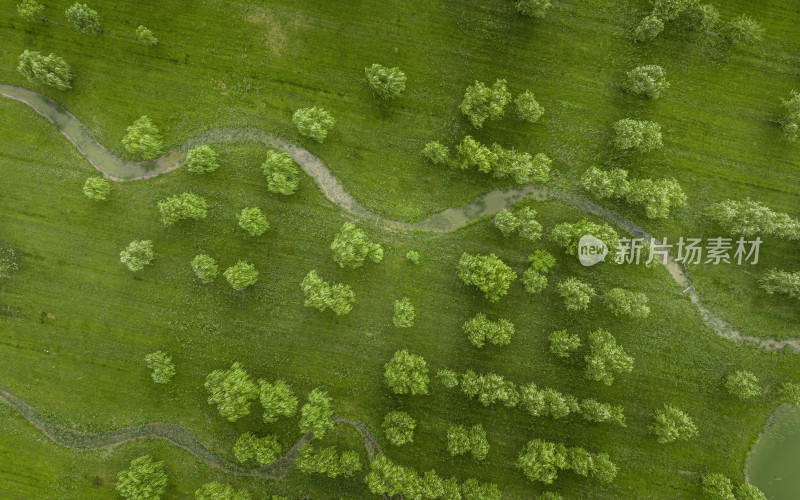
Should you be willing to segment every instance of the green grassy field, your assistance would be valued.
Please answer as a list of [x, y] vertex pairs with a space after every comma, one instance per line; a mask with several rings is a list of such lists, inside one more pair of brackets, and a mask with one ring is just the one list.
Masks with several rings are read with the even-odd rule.
[[[258, 412], [230, 425], [205, 402], [204, 375], [239, 360], [254, 377], [285, 378], [302, 394], [320, 385], [333, 396], [336, 413], [364, 420], [378, 433], [384, 415], [395, 408], [409, 411], [420, 423], [412, 446], [383, 448], [398, 463], [502, 484], [508, 498], [528, 498], [543, 487], [528, 483], [512, 463], [525, 441], [539, 437], [610, 454], [621, 470], [609, 487], [565, 472], [551, 488], [570, 498], [691, 498], [699, 495], [699, 477], [710, 470], [740, 480], [749, 446], [775, 404], [774, 385], [800, 376], [796, 355], [760, 352], [719, 339], [702, 324], [694, 308], [662, 269], [603, 266], [587, 269], [550, 244], [503, 238], [485, 221], [448, 235], [410, 234], [364, 226], [387, 252], [383, 263], [352, 271], [338, 269], [327, 247], [346, 217], [304, 177], [299, 193], [287, 199], [268, 194], [260, 169], [264, 148], [220, 145], [223, 168], [201, 178], [180, 170], [152, 180], [117, 185], [108, 204], [85, 199], [80, 188], [93, 169], [45, 120], [18, 102], [0, 101], [0, 239], [21, 250], [21, 270], [13, 280], [0, 280], [0, 375], [2, 386], [64, 424], [96, 431], [155, 421], [180, 423], [227, 458], [239, 432], [276, 432], [287, 449], [299, 436], [296, 418], [265, 427]], [[546, 20], [534, 22], [518, 16], [509, 2], [340, 2], [207, 3], [203, 4], [93, 2], [105, 31], [100, 37], [80, 36], [67, 27], [62, 12], [69, 2], [48, 2], [48, 23], [29, 25], [17, 17], [11, 4], [0, 6], [0, 81], [42, 92], [64, 104], [111, 150], [120, 153], [125, 127], [143, 113], [154, 119], [173, 147], [209, 128], [255, 125], [300, 143], [321, 157], [361, 204], [391, 218], [415, 220], [504, 185], [478, 174], [443, 171], [424, 162], [418, 151], [431, 138], [454, 143], [466, 134], [554, 158], [554, 185], [577, 190], [577, 178], [591, 164], [628, 167], [633, 177], [676, 176], [688, 194], [689, 206], [670, 223], [652, 223], [630, 207], [609, 205], [658, 235], [718, 236], [698, 212], [710, 202], [749, 196], [798, 217], [797, 148], [784, 142], [774, 124], [782, 98], [798, 85], [799, 8], [780, 1], [768, 7], [735, 0], [718, 6], [725, 16], [749, 12], [768, 29], [760, 47], [730, 49], [701, 41], [685, 42], [669, 35], [643, 48], [630, 43], [629, 32], [646, 10], [645, 2], [560, 2]], [[185, 498], [210, 478], [233, 482], [256, 493], [313, 494], [315, 498], [367, 498], [369, 493], [359, 478], [331, 480], [295, 472], [280, 482], [238, 480], [202, 466], [186, 453], [158, 442], [139, 442], [100, 453], [72, 452], [56, 447], [11, 411], [2, 410], [0, 497], [7, 498], [110, 498], [116, 472], [145, 451], [168, 462], [170, 497]], [[383, 364], [401, 347], [424, 356], [430, 367], [499, 373], [520, 384], [532, 381], [575, 395], [625, 405], [628, 429], [528, 417], [522, 409], [485, 408], [435, 383], [429, 396], [394, 397], [383, 383]], [[462, 251], [496, 253], [521, 274], [531, 250], [547, 249], [559, 257], [553, 281], [574, 275], [601, 289], [619, 286], [647, 291], [654, 311], [646, 322], [612, 319], [595, 307], [585, 314], [567, 314], [553, 287], [534, 297], [515, 282], [508, 297], [493, 306], [459, 281], [454, 267]], [[690, 271], [708, 306], [746, 334], [798, 338], [797, 302], [765, 295], [755, 287], [756, 270], [701, 266]], [[600, 327], [609, 329], [636, 359], [635, 369], [609, 388], [582, 378], [583, 362], [562, 363], [547, 351], [547, 334], [563, 327], [585, 334]], [[505, 77], [514, 93], [531, 88], [548, 111], [539, 125], [521, 125], [509, 116], [475, 134], [457, 110], [465, 87], [475, 79], [490, 80]], [[341, 320], [303, 307], [299, 283], [310, 269], [353, 286], [358, 304]], [[666, 149], [646, 156], [620, 156], [609, 149], [612, 122], [628, 116], [659, 121], [665, 128]], [[75, 89], [62, 93], [28, 83], [15, 69], [17, 55], [26, 48], [59, 54], [72, 63]], [[204, 287], [194, 280], [188, 262], [201, 250], [219, 258], [223, 267], [245, 258], [261, 270], [258, 285], [234, 294], [222, 280]], [[687, 410], [699, 427], [701, 437], [687, 444], [658, 445], [648, 429], [652, 411], [667, 401]], [[474, 349], [461, 331], [461, 323], [481, 310], [512, 319], [518, 330], [511, 346]], [[673, 86], [665, 100], [645, 103], [618, 91], [625, 71], [645, 62], [664, 65]], [[157, 201], [188, 189], [207, 198], [212, 206], [208, 220], [164, 229], [158, 220]], [[410, 78], [408, 92], [391, 106], [379, 105], [362, 82], [363, 67], [374, 62], [402, 67]], [[446, 454], [446, 427], [454, 423], [484, 423], [492, 447], [485, 463]], [[324, 105], [337, 119], [336, 129], [322, 146], [300, 138], [290, 126], [291, 112], [306, 105]], [[724, 393], [723, 376], [743, 366], [760, 376], [768, 394], [752, 403], [738, 403]], [[158, 256], [153, 266], [133, 275], [119, 263], [118, 252], [132, 239], [153, 239]], [[179, 373], [167, 388], [153, 385], [141, 357], [158, 348], [172, 353]], [[235, 214], [252, 204], [266, 211], [272, 227], [262, 238], [247, 238], [236, 227]], [[797, 246], [767, 239], [758, 270], [774, 266], [796, 271]], [[393, 301], [407, 295], [417, 307], [418, 323], [407, 331], [391, 325]], [[556, 203], [535, 204], [545, 228], [583, 216]], [[162, 43], [147, 49], [132, 38], [138, 24], [150, 26]], [[364, 452], [347, 428], [327, 440]], [[421, 251], [423, 261], [415, 267], [403, 258], [409, 248]]]

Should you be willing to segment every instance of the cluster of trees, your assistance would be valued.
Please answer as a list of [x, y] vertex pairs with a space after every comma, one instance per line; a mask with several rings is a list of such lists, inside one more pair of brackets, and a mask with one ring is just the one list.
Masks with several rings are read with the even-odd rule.
[[534, 417], [545, 416], [556, 419], [563, 418], [573, 413], [580, 413], [586, 421], [599, 423], [608, 422], [624, 427], [626, 426], [623, 406], [616, 406], [600, 402], [593, 399], [585, 399], [580, 402], [574, 396], [562, 393], [552, 388], [538, 388], [536, 384], [532, 382], [520, 388], [521, 405]]
[[494, 226], [506, 237], [516, 233], [523, 238], [531, 241], [535, 241], [541, 238], [542, 232], [542, 226], [536, 219], [537, 211], [529, 207], [524, 207], [514, 211], [510, 211], [506, 209], [499, 212], [494, 216], [493, 221]]
[[627, 79], [625, 87], [630, 93], [652, 99], [659, 99], [670, 86], [666, 79], [666, 73], [662, 67], [657, 65], [644, 65], [627, 72]]
[[364, 69], [367, 83], [375, 96], [386, 101], [392, 100], [401, 96], [406, 87], [406, 74], [397, 67], [389, 68], [376, 63], [371, 66]]
[[515, 0], [515, 9], [521, 14], [530, 17], [539, 19], [544, 18], [548, 11], [551, 9], [552, 5], [549, 0]]
[[767, 294], [782, 294], [794, 299], [800, 299], [800, 271], [796, 272], [788, 272], [775, 269], [771, 269], [758, 278], [760, 286]]
[[783, 104], [786, 114], [780, 124], [784, 132], [786, 138], [791, 142], [795, 142], [800, 135], [800, 93], [792, 89], [789, 99], [783, 100]]
[[800, 222], [785, 213], [776, 212], [759, 202], [748, 199], [738, 201], [729, 199], [709, 206], [704, 213], [707, 217], [731, 234], [749, 237], [760, 235], [771, 236], [793, 240], [800, 240]]
[[351, 477], [363, 468], [357, 452], [348, 449], [340, 454], [335, 446], [330, 446], [316, 451], [310, 443], [305, 443], [299, 450], [296, 462], [297, 467], [303, 472], [309, 474], [323, 474], [330, 478], [335, 478], [339, 476], [347, 477]]
[[413, 327], [415, 316], [415, 309], [409, 298], [405, 297], [400, 300], [395, 301], [394, 306], [393, 323], [395, 327], [404, 328]]
[[364, 232], [351, 222], [345, 222], [331, 244], [330, 247], [333, 252], [334, 261], [342, 268], [349, 267], [347, 268], [355, 269], [362, 266], [367, 258], [376, 263], [382, 262], [384, 252], [381, 245], [370, 240]]
[[514, 383], [506, 380], [500, 375], [492, 373], [484, 374], [477, 374], [470, 369], [461, 376], [461, 391], [470, 398], [475, 398], [484, 406], [489, 406], [496, 403], [500, 403], [507, 407], [515, 407], [519, 401], [519, 393]]
[[607, 291], [603, 294], [603, 300], [606, 307], [614, 316], [628, 316], [634, 318], [646, 318], [650, 312], [647, 295], [642, 292], [635, 292], [620, 288], [614, 288]]
[[481, 424], [477, 424], [468, 429], [465, 425], [453, 425], [448, 428], [447, 433], [447, 443], [448, 452], [453, 456], [463, 455], [469, 452], [476, 461], [481, 461], [485, 459], [489, 450], [489, 444], [486, 435], [486, 433]]
[[109, 181], [102, 177], [96, 176], [87, 178], [84, 184], [83, 189], [84, 195], [91, 199], [98, 201], [106, 201], [111, 193], [111, 185]]
[[185, 161], [185, 165], [188, 171], [194, 173], [206, 173], [216, 171], [219, 167], [218, 155], [209, 145], [201, 145], [190, 150], [187, 153]]
[[548, 252], [541, 250], [536, 250], [533, 254], [529, 255], [530, 266], [523, 274], [521, 281], [526, 291], [532, 294], [536, 294], [544, 290], [548, 285], [547, 275], [556, 262], [554, 256]]
[[292, 122], [296, 127], [301, 135], [308, 137], [322, 143], [335, 124], [335, 120], [326, 109], [316, 107], [298, 109], [293, 115]]
[[663, 147], [661, 128], [659, 124], [651, 121], [641, 120], [637, 120], [626, 118], [615, 123], [613, 127], [615, 133], [614, 146], [619, 149], [624, 151], [629, 150], [635, 150], [642, 153], [646, 153]]
[[151, 455], [144, 455], [131, 461], [129, 468], [118, 473], [115, 489], [125, 500], [158, 500], [164, 493], [167, 483], [167, 477], [163, 461], [155, 461]]
[[[235, 488], [228, 484], [213, 481], [203, 484], [195, 493], [195, 500], [252, 500], [252, 496], [247, 490], [243, 489], [236, 490]], [[272, 496], [272, 500], [289, 500], [282, 497]]]
[[36, 51], [25, 50], [19, 57], [19, 61], [17, 70], [30, 81], [47, 85], [62, 90], [67, 90], [71, 88], [72, 75], [68, 63], [62, 58], [52, 53], [46, 56]]
[[[474, 127], [481, 128], [486, 120], [497, 120], [504, 116], [506, 106], [512, 101], [512, 96], [507, 87], [507, 82], [499, 78], [491, 87], [482, 82], [476, 80], [474, 84], [467, 87], [460, 109]], [[529, 91], [524, 91], [514, 101], [516, 114], [519, 119], [534, 123], [540, 119], [544, 112], [544, 108], [537, 102], [533, 93]]]
[[267, 187], [270, 192], [289, 196], [298, 190], [300, 179], [299, 170], [293, 158], [286, 152], [274, 150], [269, 150], [266, 155], [266, 159], [261, 167], [262, 171], [267, 178]]
[[176, 373], [175, 365], [169, 355], [161, 351], [157, 351], [146, 354], [144, 358], [147, 367], [152, 370], [151, 377], [154, 382], [160, 384], [165, 384], [169, 383]]
[[270, 225], [260, 208], [256, 207], [249, 207], [243, 209], [237, 217], [238, 225], [251, 236], [260, 236], [269, 229]]
[[589, 352], [584, 358], [586, 364], [585, 377], [590, 380], [602, 382], [606, 385], [612, 385], [615, 375], [632, 372], [634, 359], [629, 355], [625, 351], [621, 346], [617, 344], [616, 340], [610, 332], [603, 330], [597, 330], [589, 334]]
[[400, 446], [413, 442], [414, 429], [416, 428], [416, 422], [411, 415], [406, 412], [400, 411], [393, 411], [385, 415], [383, 422], [383, 428], [386, 439], [392, 444], [396, 446]]
[[701, 482], [704, 496], [711, 500], [765, 500], [767, 498], [759, 488], [752, 484], [746, 482], [740, 483], [734, 488], [732, 483], [729, 478], [722, 474], [718, 473], [704, 475]]
[[591, 167], [583, 174], [582, 183], [585, 189], [598, 199], [624, 199], [629, 203], [642, 206], [648, 218], [668, 218], [672, 210], [685, 207], [687, 198], [677, 180], [673, 179], [645, 179], [627, 180], [627, 170], [617, 168], [607, 171], [601, 170], [596, 167]]
[[556, 287], [559, 294], [563, 299], [566, 309], [570, 311], [579, 311], [586, 310], [596, 293], [592, 287], [586, 283], [581, 281], [574, 277], [570, 277], [560, 282]]
[[685, 412], [674, 406], [665, 404], [663, 408], [656, 410], [653, 423], [651, 429], [656, 436], [658, 442], [664, 444], [674, 442], [680, 440], [689, 440], [698, 434], [697, 428], [691, 419]]
[[280, 456], [281, 448], [276, 436], [272, 435], [267, 435], [262, 437], [258, 437], [249, 432], [242, 433], [235, 443], [233, 449], [234, 455], [237, 461], [244, 464], [251, 461], [255, 461], [259, 466], [263, 466], [273, 462]]
[[593, 454], [580, 447], [568, 448], [562, 444], [558, 444], [539, 439], [535, 439], [528, 442], [519, 453], [516, 465], [531, 482], [541, 482], [545, 484], [551, 484], [557, 477], [559, 471], [567, 469], [585, 477], [591, 477], [600, 481], [608, 483], [613, 481], [617, 473], [617, 468], [608, 455], [604, 453]]
[[517, 277], [516, 273], [498, 257], [494, 254], [486, 255], [473, 255], [463, 252], [457, 265], [459, 278], [465, 283], [477, 287], [490, 302], [495, 302], [507, 294], [509, 286]]
[[127, 128], [127, 132], [122, 141], [123, 146], [127, 152], [142, 160], [151, 160], [158, 157], [163, 149], [163, 144], [159, 130], [148, 116], [143, 115]]
[[149, 265], [155, 258], [155, 254], [152, 240], [135, 240], [130, 242], [128, 246], [120, 252], [120, 261], [128, 267], [128, 269], [135, 272], [143, 270], [145, 265]]
[[763, 38], [764, 30], [756, 21], [745, 15], [739, 16], [720, 26], [720, 12], [711, 4], [702, 4], [697, 0], [655, 0], [652, 12], [644, 18], [634, 31], [634, 38], [638, 41], [644, 42], [651, 41], [659, 36], [663, 31], [668, 23], [687, 33], [693, 32], [708, 33], [719, 26], [719, 34], [727, 39], [729, 43], [754, 43], [759, 41]]
[[612, 251], [618, 247], [619, 236], [617, 232], [609, 225], [605, 223], [595, 223], [583, 218], [581, 221], [574, 223], [560, 223], [553, 228], [550, 233], [550, 240], [555, 244], [563, 248], [568, 255], [576, 256], [578, 252], [579, 239], [585, 235], [591, 235], [600, 240]]
[[496, 321], [489, 320], [484, 313], [479, 313], [464, 323], [462, 327], [472, 345], [479, 348], [483, 347], [487, 341], [492, 344], [497, 345], [509, 345], [515, 330], [514, 325], [509, 321], [502, 318]]
[[331, 284], [325, 281], [317, 274], [316, 270], [311, 270], [302, 281], [300, 285], [305, 298], [304, 305], [307, 307], [314, 307], [321, 311], [330, 309], [338, 316], [350, 312], [355, 302], [355, 294], [350, 286], [339, 283]]
[[532, 156], [528, 153], [519, 152], [512, 148], [507, 150], [495, 142], [490, 148], [482, 144], [471, 136], [465, 136], [461, 143], [455, 147], [456, 153], [455, 158], [451, 158], [449, 148], [436, 141], [429, 142], [423, 149], [422, 154], [435, 165], [444, 165], [461, 170], [476, 168], [482, 173], [491, 174], [496, 178], [513, 178], [516, 183], [520, 184], [548, 182], [552, 160], [542, 153]]
[[429, 381], [427, 364], [422, 356], [409, 353], [407, 350], [403, 349], [395, 352], [391, 360], [384, 365], [385, 370], [384, 375], [387, 386], [396, 394], [400, 394], [423, 395], [428, 394], [428, 385]]
[[458, 480], [452, 477], [446, 479], [442, 478], [433, 470], [427, 471], [422, 475], [411, 468], [396, 464], [382, 454], [370, 463], [370, 471], [365, 478], [369, 490], [374, 494], [379, 495], [384, 494], [389, 496], [402, 495], [404, 498], [422, 500], [501, 500], [502, 493], [498, 486], [492, 483], [483, 483], [471, 478], [459, 485]]
[[158, 207], [161, 215], [161, 222], [166, 226], [170, 226], [181, 220], [187, 219], [200, 220], [207, 218], [208, 205], [205, 199], [192, 193], [185, 192], [179, 195], [172, 196], [163, 200], [158, 203]]

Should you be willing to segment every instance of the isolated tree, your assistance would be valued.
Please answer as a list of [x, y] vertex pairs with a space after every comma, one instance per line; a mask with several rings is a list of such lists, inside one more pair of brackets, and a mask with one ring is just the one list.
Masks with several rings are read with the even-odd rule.
[[352, 308], [355, 301], [355, 295], [350, 286], [339, 283], [331, 285], [320, 278], [316, 271], [312, 270], [306, 276], [301, 283], [301, 288], [303, 291], [305, 299], [304, 305], [307, 307], [314, 307], [321, 311], [330, 308], [337, 316], [348, 313]]
[[767, 500], [766, 495], [756, 486], [752, 484], [748, 483], [740, 483], [735, 490], [735, 494], [736, 500]]
[[415, 317], [415, 309], [409, 298], [405, 297], [400, 300], [395, 301], [394, 308], [393, 323], [395, 327], [402, 328], [407, 328], [413, 326]]
[[249, 207], [242, 210], [241, 212], [237, 217], [238, 225], [243, 229], [251, 236], [260, 236], [269, 229], [270, 225], [262, 211], [257, 207]]
[[152, 31], [144, 26], [140, 24], [137, 28], [135, 33], [137, 38], [146, 45], [150, 46], [154, 46], [158, 44], [158, 40]]
[[298, 404], [298, 400], [291, 388], [285, 381], [279, 379], [272, 384], [264, 380], [259, 380], [259, 395], [260, 401], [264, 409], [263, 420], [266, 423], [273, 423], [277, 421], [279, 417], [290, 417], [296, 413]]
[[269, 191], [277, 194], [290, 195], [297, 191], [299, 186], [300, 178], [299, 170], [293, 158], [286, 152], [274, 150], [269, 150], [266, 154], [266, 158], [261, 167], [262, 171], [267, 178], [267, 186]]
[[120, 261], [127, 266], [133, 272], [144, 270], [144, 266], [150, 264], [155, 257], [153, 248], [153, 244], [151, 240], [134, 240], [124, 249], [120, 253]]
[[514, 383], [510, 381], [506, 381], [502, 376], [492, 373], [479, 375], [469, 370], [462, 375], [461, 384], [461, 391], [470, 398], [477, 398], [480, 403], [484, 406], [488, 406], [499, 402], [508, 407], [515, 407], [519, 401], [519, 393]]
[[605, 292], [603, 296], [603, 301], [605, 306], [613, 315], [618, 316], [626, 315], [635, 318], [646, 318], [650, 312], [647, 296], [641, 292], [635, 292], [619, 288], [614, 288]]
[[176, 372], [175, 366], [170, 356], [161, 351], [156, 351], [148, 354], [143, 357], [147, 367], [152, 370], [151, 376], [154, 382], [160, 384], [168, 384], [174, 376]]
[[99, 201], [106, 201], [111, 191], [111, 186], [110, 182], [102, 177], [94, 176], [86, 179], [83, 189], [83, 192], [88, 198]]
[[582, 178], [582, 186], [596, 198], [601, 200], [606, 199], [613, 199], [625, 197], [630, 192], [630, 184], [627, 179], [628, 171], [618, 168], [607, 171], [601, 170], [596, 167], [590, 167], [584, 174]]
[[664, 23], [660, 18], [652, 14], [642, 19], [642, 20], [634, 32], [634, 40], [641, 42], [648, 42], [653, 40], [659, 36], [663, 31], [664, 27]]
[[327, 393], [319, 388], [315, 388], [308, 394], [307, 403], [302, 406], [299, 425], [301, 433], [313, 432], [315, 438], [321, 439], [326, 435], [327, 431], [333, 428], [333, 423], [331, 419], [333, 415], [333, 411], [331, 408], [331, 400]]
[[216, 260], [208, 255], [204, 254], [198, 254], [192, 261], [191, 266], [193, 271], [199, 280], [204, 283], [212, 283], [219, 273], [219, 268]]
[[405, 258], [411, 262], [411, 263], [416, 264], [414, 265], [419, 264], [420, 260], [420, 253], [414, 250], [409, 250], [406, 254]]
[[381, 262], [383, 257], [383, 249], [381, 245], [370, 240], [365, 233], [354, 224], [346, 221], [334, 239], [330, 247], [334, 254], [334, 260], [342, 268], [348, 267], [354, 269], [362, 266], [364, 262], [367, 258], [376, 263]]
[[43, 5], [34, 0], [22, 0], [17, 6], [17, 11], [19, 16], [28, 21], [34, 21], [41, 17], [41, 14], [44, 8]]
[[757, 377], [751, 372], [743, 370], [738, 370], [727, 376], [725, 384], [726, 388], [731, 395], [743, 400], [761, 395], [762, 391]]
[[241, 463], [246, 463], [253, 460], [260, 466], [266, 465], [275, 461], [281, 452], [281, 448], [276, 436], [272, 435], [267, 435], [262, 437], [258, 437], [248, 431], [239, 436], [233, 447], [234, 457]]
[[252, 500], [252, 496], [247, 490], [243, 489], [236, 490], [235, 488], [228, 484], [213, 481], [204, 484], [197, 490], [195, 492], [195, 500]]
[[395, 352], [392, 359], [384, 365], [385, 369], [384, 375], [387, 386], [396, 394], [424, 395], [428, 393], [428, 383], [429, 381], [427, 364], [422, 356], [409, 353], [407, 350], [403, 349]]
[[591, 399], [586, 399], [580, 402], [580, 412], [585, 420], [592, 422], [610, 422], [618, 425], [622, 427], [626, 427], [624, 411], [622, 406], [614, 406]]
[[439, 380], [446, 388], [450, 389], [454, 388], [459, 385], [459, 380], [457, 372], [447, 369], [439, 369], [436, 375]]
[[167, 476], [164, 469], [164, 462], [156, 461], [149, 455], [144, 455], [131, 461], [129, 468], [118, 473], [115, 489], [125, 500], [159, 500], [165, 491], [167, 483]]
[[571, 356], [573, 352], [579, 348], [581, 344], [578, 334], [570, 333], [566, 330], [559, 330], [551, 333], [549, 337], [550, 343], [550, 351], [556, 355], [563, 358], [567, 358]]
[[464, 98], [460, 106], [462, 112], [474, 127], [481, 128], [487, 119], [492, 120], [501, 118], [504, 114], [506, 105], [511, 101], [511, 94], [507, 89], [506, 80], [499, 79], [490, 87], [480, 81], [476, 81], [473, 85], [467, 87]]
[[241, 290], [256, 283], [259, 274], [254, 265], [248, 263], [244, 261], [239, 261], [234, 265], [229, 267], [224, 271], [223, 275], [234, 290]]
[[78, 31], [85, 34], [95, 34], [101, 31], [99, 27], [99, 17], [97, 12], [86, 5], [86, 4], [76, 3], [66, 9], [65, 14], [69, 23]]
[[657, 441], [662, 444], [669, 443], [679, 440], [688, 440], [697, 435], [698, 431], [695, 425], [687, 414], [681, 410], [671, 405], [665, 404], [663, 409], [660, 409], [655, 412], [655, 421], [651, 428], [657, 437]]
[[712, 474], [708, 474], [702, 477], [702, 488], [705, 498], [716, 500], [737, 500], [733, 490], [733, 486], [729, 478], [719, 473], [714, 473]]
[[449, 148], [438, 141], [431, 141], [426, 144], [422, 151], [423, 156], [435, 165], [448, 165], [450, 162], [450, 153]]
[[566, 467], [566, 448], [562, 445], [549, 442], [539, 439], [535, 439], [528, 442], [525, 446], [519, 453], [516, 465], [531, 482], [541, 482], [545, 484], [551, 484], [557, 477], [558, 471]]
[[484, 346], [485, 342], [489, 342], [496, 345], [509, 345], [514, 332], [514, 325], [509, 321], [505, 319], [500, 319], [496, 321], [489, 320], [484, 313], [479, 313], [463, 324], [462, 328], [467, 335], [470, 343], [479, 348]]
[[725, 34], [731, 44], [736, 43], [756, 43], [761, 42], [766, 31], [758, 22], [743, 13], [742, 15], [730, 21], [726, 27]]
[[219, 168], [218, 155], [209, 145], [202, 145], [189, 150], [186, 156], [185, 165], [189, 172], [198, 173], [205, 173], [214, 171]]
[[800, 272], [788, 272], [775, 269], [771, 269], [760, 276], [758, 280], [760, 287], [768, 294], [782, 294], [794, 299], [800, 299]]
[[576, 223], [562, 223], [557, 225], [551, 230], [550, 239], [557, 245], [563, 248], [568, 255], [577, 255], [580, 238], [586, 235], [591, 235], [597, 238], [607, 245], [612, 253], [618, 246], [619, 237], [615, 230], [609, 225], [604, 223], [599, 224], [583, 219]]
[[638, 95], [652, 99], [657, 99], [663, 95], [665, 91], [669, 88], [669, 84], [666, 80], [666, 73], [662, 67], [657, 65], [640, 66], [631, 71], [627, 72], [627, 76], [626, 89], [633, 94]]
[[517, 276], [513, 270], [494, 254], [486, 255], [471, 255], [467, 253], [463, 253], [460, 258], [458, 266], [458, 275], [466, 284], [476, 286], [490, 302], [495, 302], [507, 294], [510, 284]]
[[555, 257], [547, 251], [540, 250], [536, 250], [531, 254], [529, 256], [530, 268], [538, 272], [545, 274], [549, 272], [551, 268], [555, 266], [556, 262]]
[[151, 160], [157, 158], [163, 149], [163, 145], [160, 134], [156, 126], [152, 122], [148, 116], [144, 115], [135, 121], [133, 125], [127, 127], [127, 133], [122, 140], [122, 143], [127, 152], [144, 160]]
[[251, 401], [258, 396], [258, 388], [238, 362], [234, 362], [229, 370], [218, 369], [211, 372], [206, 378], [205, 386], [209, 394], [208, 403], [217, 406], [220, 415], [231, 422], [235, 421], [249, 414]]
[[497, 161], [496, 155], [492, 150], [468, 135], [463, 138], [461, 143], [455, 146], [457, 158], [453, 165], [458, 169], [465, 170], [474, 167], [483, 173], [490, 173]]
[[200, 220], [207, 218], [208, 205], [204, 198], [189, 192], [178, 195], [172, 196], [163, 200], [159, 201], [158, 206], [161, 216], [161, 222], [166, 226], [173, 226], [176, 222], [187, 219]]
[[514, 102], [515, 109], [518, 119], [532, 123], [534, 123], [538, 121], [544, 113], [544, 108], [537, 102], [533, 93], [529, 91], [525, 91], [517, 96]]
[[515, 0], [515, 9], [521, 14], [526, 16], [540, 19], [545, 17], [546, 14], [552, 6], [549, 0]]
[[70, 67], [64, 59], [53, 54], [45, 56], [36, 51], [25, 50], [19, 57], [19, 62], [17, 70], [30, 81], [47, 85], [57, 88], [59, 90], [67, 90], [71, 88], [71, 84], [72, 76], [70, 72]]
[[600, 381], [607, 385], [612, 385], [615, 374], [628, 373], [633, 369], [633, 358], [627, 354], [623, 348], [617, 344], [616, 339], [608, 331], [598, 330], [589, 334], [589, 352], [584, 358], [586, 363], [585, 376], [590, 380]]
[[298, 109], [293, 116], [292, 121], [301, 135], [311, 138], [321, 143], [325, 140], [328, 134], [336, 123], [330, 113], [322, 108], [315, 107]]
[[586, 310], [595, 294], [594, 289], [589, 285], [575, 278], [567, 278], [556, 286], [557, 291], [564, 301], [565, 307], [570, 311], [577, 311]]
[[650, 121], [641, 121], [630, 119], [624, 119], [619, 121], [614, 125], [614, 129], [616, 136], [614, 140], [615, 147], [621, 150], [629, 150], [633, 149], [639, 152], [644, 153], [663, 147], [661, 129], [660, 125]]
[[365, 68], [365, 74], [367, 82], [374, 95], [379, 98], [388, 101], [400, 97], [406, 87], [406, 76], [403, 71], [396, 67], [390, 68], [385, 67], [379, 64], [375, 64]]
[[399, 446], [413, 442], [413, 435], [416, 424], [415, 420], [408, 413], [401, 411], [392, 411], [385, 416], [383, 422], [384, 433], [388, 441], [395, 446]]

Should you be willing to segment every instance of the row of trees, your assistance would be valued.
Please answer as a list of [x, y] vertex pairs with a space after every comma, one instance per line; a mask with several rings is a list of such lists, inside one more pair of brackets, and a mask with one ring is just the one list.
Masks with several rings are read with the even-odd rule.
[[598, 199], [623, 199], [629, 203], [642, 206], [648, 218], [668, 218], [672, 210], [686, 207], [687, 197], [676, 179], [644, 179], [628, 180], [628, 173], [625, 169], [616, 168], [609, 171], [600, 170], [596, 167], [590, 167], [584, 174], [582, 178], [582, 186]]
[[562, 393], [552, 388], [538, 388], [536, 384], [532, 382], [520, 388], [520, 400], [522, 405], [530, 415], [535, 417], [546, 416], [555, 419], [563, 418], [573, 413], [580, 413], [586, 421], [600, 423], [607, 422], [626, 427], [623, 407], [599, 402], [593, 399], [585, 399], [579, 402], [574, 396]]
[[775, 269], [771, 269], [758, 278], [760, 287], [769, 294], [782, 294], [794, 299], [800, 299], [800, 271], [796, 272], [788, 272]]
[[[506, 80], [499, 79], [491, 86], [476, 80], [473, 85], [468, 86], [459, 108], [475, 128], [481, 128], [487, 120], [497, 120], [504, 116], [506, 106], [512, 101], [512, 94], [508, 91]], [[518, 95], [514, 103], [518, 119], [534, 123], [539, 120], [544, 113], [544, 109], [536, 100], [533, 92], [527, 91]]]
[[787, 214], [774, 211], [762, 203], [747, 198], [743, 201], [739, 201], [730, 199], [710, 205], [704, 212], [707, 217], [731, 234], [747, 237], [759, 235], [796, 240], [800, 239], [800, 222]]
[[659, 36], [664, 30], [667, 23], [687, 33], [694, 32], [709, 33], [717, 27], [721, 36], [725, 37], [729, 43], [754, 43], [763, 39], [764, 29], [754, 20], [748, 16], [744, 15], [739, 16], [720, 26], [720, 13], [712, 4], [702, 4], [697, 0], [655, 0], [652, 12], [644, 18], [634, 31], [634, 37], [637, 41], [646, 42], [651, 41]]
[[608, 483], [613, 482], [617, 474], [617, 468], [608, 455], [604, 453], [593, 454], [580, 447], [567, 448], [563, 444], [550, 442], [540, 439], [535, 439], [528, 442], [518, 454], [516, 465], [531, 482], [541, 482], [545, 484], [552, 484], [557, 477], [560, 470], [571, 470], [580, 475]]

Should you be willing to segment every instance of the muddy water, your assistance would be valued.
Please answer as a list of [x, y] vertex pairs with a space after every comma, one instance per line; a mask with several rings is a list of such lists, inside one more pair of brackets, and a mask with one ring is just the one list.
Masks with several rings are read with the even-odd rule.
[[800, 409], [781, 406], [773, 413], [759, 440], [748, 459], [747, 476], [749, 481], [760, 488], [770, 500], [797, 500], [800, 496]]

